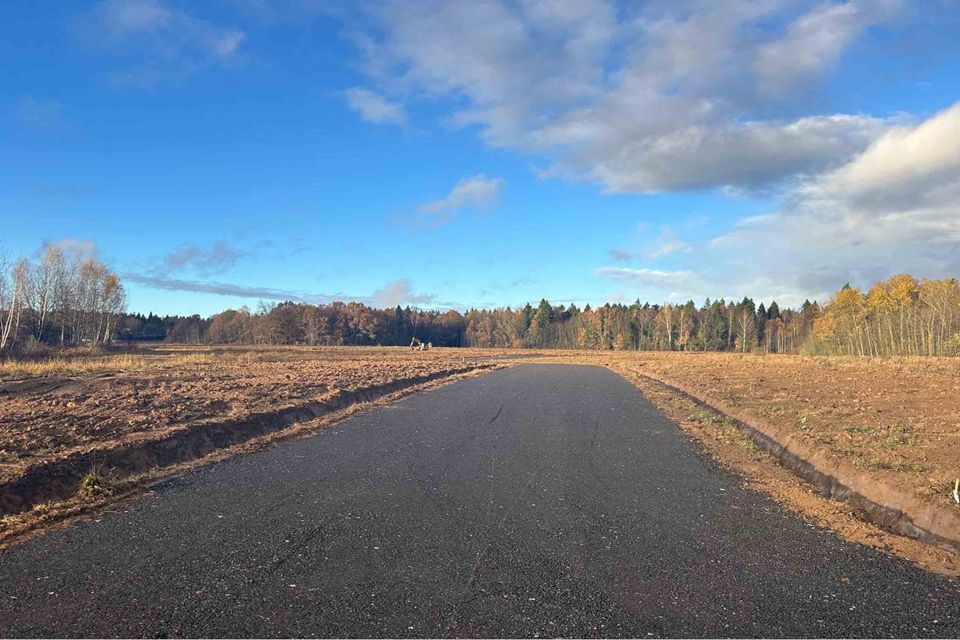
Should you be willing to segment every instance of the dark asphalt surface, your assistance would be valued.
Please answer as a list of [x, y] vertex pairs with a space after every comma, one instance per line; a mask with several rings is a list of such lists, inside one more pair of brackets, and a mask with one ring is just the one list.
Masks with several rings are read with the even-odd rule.
[[598, 367], [524, 365], [438, 388], [353, 418], [308, 438], [204, 468], [162, 485], [153, 496], [125, 503], [97, 521], [81, 524], [0, 553], [0, 636], [763, 636], [960, 636], [960, 585], [836, 536], [783, 511], [768, 497], [742, 489], [736, 477], [712, 464], [680, 431], [619, 376]]

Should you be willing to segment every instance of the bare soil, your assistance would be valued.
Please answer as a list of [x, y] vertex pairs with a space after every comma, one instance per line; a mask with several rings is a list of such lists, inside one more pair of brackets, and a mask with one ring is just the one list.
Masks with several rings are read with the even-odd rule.
[[7, 479], [23, 465], [64, 455], [76, 448], [154, 436], [159, 432], [212, 419], [241, 419], [250, 414], [276, 411], [312, 400], [322, 400], [339, 391], [355, 391], [395, 381], [448, 371], [455, 372], [474, 368], [476, 363], [457, 352], [414, 352], [396, 349], [209, 350], [181, 348], [155, 352], [154, 359], [113, 370], [107, 362], [102, 370], [74, 376], [51, 375], [0, 380], [0, 481]]
[[305, 422], [418, 385], [492, 367], [469, 358], [467, 352], [414, 352], [402, 349], [233, 349], [171, 348], [78, 362], [57, 362], [31, 376], [19, 371], [0, 382], [0, 515], [16, 513], [84, 493], [99, 498], [114, 491], [129, 477], [208, 455], [214, 451]]

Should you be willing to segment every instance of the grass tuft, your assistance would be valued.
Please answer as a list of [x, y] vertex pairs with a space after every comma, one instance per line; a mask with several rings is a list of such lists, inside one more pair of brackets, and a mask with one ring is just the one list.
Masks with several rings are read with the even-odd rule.
[[113, 495], [116, 489], [116, 484], [115, 479], [110, 476], [103, 473], [100, 467], [94, 467], [81, 477], [79, 488], [77, 492], [80, 496], [89, 497], [109, 496]]

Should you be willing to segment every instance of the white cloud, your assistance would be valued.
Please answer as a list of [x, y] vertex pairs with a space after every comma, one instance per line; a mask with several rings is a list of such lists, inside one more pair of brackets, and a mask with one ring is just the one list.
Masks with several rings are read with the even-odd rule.
[[177, 80], [212, 66], [227, 66], [235, 64], [240, 60], [240, 49], [247, 36], [241, 29], [220, 26], [173, 7], [162, 0], [101, 0], [83, 22], [85, 34], [95, 45], [119, 53], [124, 53], [134, 60], [132, 67], [113, 73], [111, 77], [116, 84], [146, 87]]
[[830, 199], [842, 200], [853, 206], [878, 211], [891, 211], [929, 207], [943, 207], [958, 203], [957, 189], [960, 184], [960, 102], [918, 125], [898, 127], [887, 132], [852, 162], [814, 182], [803, 190], [803, 196], [811, 200]]
[[[56, 241], [48, 241], [43, 244], [43, 251], [48, 247], [55, 247], [61, 250], [66, 260], [71, 262], [92, 259], [99, 259], [99, 248], [96, 243], [92, 241], [73, 238], [64, 238]], [[37, 255], [43, 255], [41, 250]]]
[[709, 3], [680, 0], [617, 8], [604, 0], [570, 3], [553, 0], [395, 2], [376, 10], [377, 25], [361, 40], [372, 80], [449, 108], [447, 122], [454, 126], [476, 126], [488, 144], [537, 152], [555, 163], [547, 174], [595, 180], [611, 191], [644, 192], [723, 186], [755, 188], [836, 167], [864, 149], [891, 124], [885, 120], [859, 115], [825, 113], [799, 117], [790, 102], [806, 98], [814, 84], [825, 76], [864, 30], [891, 17], [899, 3], [892, 0], [812, 2], [808, 0], [767, 0], [756, 4], [725, 0]]
[[407, 115], [402, 105], [390, 102], [380, 95], [372, 91], [362, 88], [352, 88], [342, 92], [350, 108], [360, 116], [362, 120], [375, 124], [391, 124], [404, 125], [407, 121]]
[[173, 12], [158, 0], [107, 0], [100, 4], [100, 15], [108, 32], [116, 38], [139, 33], [150, 33], [166, 26], [173, 20]]
[[711, 267], [700, 279], [704, 286], [697, 292], [706, 295], [755, 295], [767, 300], [773, 297], [788, 304], [797, 304], [805, 298], [824, 298], [848, 281], [860, 287], [903, 271], [930, 278], [960, 276], [960, 102], [917, 125], [893, 128], [848, 163], [798, 186], [779, 211], [743, 219], [729, 232], [711, 241], [697, 256], [697, 261]]
[[240, 298], [297, 302], [311, 304], [328, 304], [335, 301], [348, 302], [358, 302], [378, 308], [413, 305], [425, 305], [433, 307], [450, 308], [461, 306], [455, 303], [437, 301], [435, 295], [414, 293], [410, 281], [405, 279], [392, 281], [367, 296], [360, 296], [341, 293], [321, 293], [226, 283], [216, 281], [176, 278], [161, 274], [148, 274], [127, 272], [121, 274], [121, 278], [132, 283], [150, 288], [169, 291], [199, 293]]
[[674, 254], [691, 251], [691, 246], [685, 241], [679, 239], [673, 229], [667, 225], [661, 228], [659, 236], [652, 242], [644, 253], [645, 259], [652, 261]]
[[690, 245], [684, 241], [678, 240], [674, 240], [661, 243], [654, 247], [647, 255], [648, 259], [653, 260], [661, 258], [674, 253], [690, 250]]
[[684, 270], [670, 271], [642, 268], [637, 269], [622, 267], [601, 267], [594, 270], [597, 275], [613, 278], [638, 289], [650, 288], [655, 289], [660, 289], [691, 285], [697, 277], [693, 272]]
[[398, 306], [431, 304], [435, 299], [435, 296], [428, 294], [417, 294], [413, 292], [410, 280], [402, 279], [387, 283], [384, 287], [374, 292], [370, 297], [370, 301], [373, 306], [379, 308], [388, 308]]
[[898, 8], [901, 3], [897, 0], [853, 0], [843, 3], [824, 3], [803, 14], [791, 23], [782, 38], [764, 44], [758, 49], [755, 66], [764, 90], [775, 95], [788, 91], [790, 87], [816, 80], [822, 70], [829, 68], [838, 60], [844, 49], [852, 43], [858, 35], [870, 25], [888, 19]]
[[421, 219], [435, 224], [439, 224], [447, 221], [459, 211], [466, 208], [481, 209], [487, 209], [493, 206], [504, 183], [502, 178], [490, 178], [483, 174], [478, 174], [461, 179], [445, 197], [419, 205], [416, 210]]
[[223, 272], [231, 268], [242, 258], [250, 253], [222, 242], [215, 242], [208, 250], [196, 244], [187, 244], [163, 256], [152, 271], [154, 275], [164, 276], [185, 270], [191, 271], [202, 276], [207, 276]]

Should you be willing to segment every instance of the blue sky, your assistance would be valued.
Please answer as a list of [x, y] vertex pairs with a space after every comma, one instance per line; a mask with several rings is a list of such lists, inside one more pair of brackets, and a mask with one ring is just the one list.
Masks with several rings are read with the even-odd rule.
[[787, 304], [826, 296], [847, 281], [862, 285], [905, 270], [926, 277], [957, 276], [960, 266], [960, 5], [950, 0], [815, 2], [796, 0], [616, 3], [599, 0], [338, 3], [306, 0], [116, 0], [38, 4], [5, 2], [0, 43], [0, 242], [7, 253], [31, 256], [46, 242], [62, 242], [99, 256], [125, 278], [131, 311], [208, 314], [257, 301], [354, 299], [382, 306], [405, 304], [434, 308], [515, 305], [545, 297], [555, 302], [666, 301], [750, 295]]

